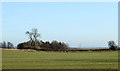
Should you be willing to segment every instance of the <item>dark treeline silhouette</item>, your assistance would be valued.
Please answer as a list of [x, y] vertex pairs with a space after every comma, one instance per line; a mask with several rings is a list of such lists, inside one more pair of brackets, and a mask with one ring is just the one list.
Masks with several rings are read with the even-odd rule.
[[0, 43], [0, 48], [5, 48], [10, 49], [14, 49], [14, 45], [10, 42], [6, 42], [4, 41]]
[[63, 42], [52, 41], [51, 43], [47, 41], [46, 42], [40, 41], [36, 41], [35, 43], [37, 44], [34, 46], [31, 45], [32, 41], [27, 41], [29, 42], [26, 42], [18, 44], [17, 49], [33, 49], [37, 50], [50, 51], [63, 51], [69, 48], [68, 45]]
[[52, 50], [56, 51], [65, 50], [69, 48], [68, 45], [63, 42], [52, 41], [51, 44], [49, 41], [43, 42], [44, 41], [40, 41], [36, 38], [40, 37], [40, 34], [39, 34], [37, 29], [35, 28], [33, 29], [31, 30], [33, 31], [27, 31], [26, 33], [29, 37], [29, 41], [21, 43], [17, 45], [17, 49], [29, 49], [42, 50], [49, 50], [47, 51]]
[[[36, 50], [49, 51], [73, 51], [71, 52], [78, 51], [107, 51], [116, 50], [120, 50], [120, 48], [118, 48], [118, 47], [115, 43], [114, 41], [109, 41], [108, 43], [108, 47], [110, 48], [106, 48], [94, 49], [77, 49], [69, 48], [69, 47], [66, 43], [62, 42], [55, 41], [55, 40], [51, 42], [48, 41], [44, 42], [42, 40], [40, 41], [39, 42], [38, 37], [40, 37], [40, 34], [39, 34], [37, 29], [35, 28], [30, 31], [26, 31], [26, 33], [29, 37], [29, 41], [21, 43], [17, 45], [17, 49], [32, 49]], [[11, 42], [7, 42], [3, 41], [5, 42], [0, 43], [0, 48], [6, 48], [10, 49], [14, 48], [13, 44]]]
[[109, 41], [108, 44], [109, 49], [112, 50], [117, 50], [118, 46], [116, 45], [114, 41]]

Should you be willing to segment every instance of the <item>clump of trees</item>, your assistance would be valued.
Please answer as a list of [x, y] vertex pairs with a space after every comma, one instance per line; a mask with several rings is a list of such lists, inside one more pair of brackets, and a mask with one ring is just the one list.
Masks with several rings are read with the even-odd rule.
[[0, 48], [5, 48], [10, 49], [14, 49], [14, 45], [10, 42], [6, 42], [4, 41], [0, 43]]
[[41, 41], [37, 41], [36, 44], [38, 46], [31, 46], [31, 41], [29, 41], [22, 43], [18, 44], [17, 48], [20, 49], [31, 49], [40, 50], [44, 50], [49, 51], [50, 50], [57, 51], [61, 51], [65, 50], [69, 48], [69, 46], [63, 42], [52, 41], [51, 43], [47, 41], [45, 42]]
[[117, 46], [114, 41], [109, 41], [108, 44], [109, 49], [112, 50], [117, 50]]
[[42, 50], [51, 50], [58, 51], [65, 50], [69, 48], [69, 46], [63, 42], [52, 41], [51, 44], [49, 41], [43, 42], [44, 41], [40, 41], [36, 38], [40, 37], [40, 34], [39, 34], [37, 29], [35, 28], [36, 29], [32, 29], [31, 33], [30, 31], [27, 31], [26, 33], [29, 37], [29, 41], [18, 44], [17, 48], [20, 49], [29, 49]]

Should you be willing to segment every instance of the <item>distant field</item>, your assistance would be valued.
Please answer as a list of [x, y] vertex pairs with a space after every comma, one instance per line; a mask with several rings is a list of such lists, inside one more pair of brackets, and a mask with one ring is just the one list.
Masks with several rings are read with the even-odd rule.
[[3, 64], [2, 68], [5, 69], [117, 69], [118, 67], [118, 52], [116, 51], [111, 51], [95, 52], [40, 52], [36, 51], [32, 52], [25, 51], [9, 50], [3, 50], [3, 59], [2, 64]]

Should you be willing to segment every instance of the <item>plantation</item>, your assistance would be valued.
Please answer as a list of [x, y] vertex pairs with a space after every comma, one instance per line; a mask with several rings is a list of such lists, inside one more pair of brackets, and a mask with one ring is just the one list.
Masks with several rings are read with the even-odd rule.
[[98, 52], [100, 51], [96, 52], [51, 52], [35, 51], [32, 52], [28, 51], [12, 50], [3, 50], [2, 52], [3, 56], [2, 63], [3, 66], [1, 67], [4, 69], [117, 69], [118, 67], [118, 51], [106, 51]]

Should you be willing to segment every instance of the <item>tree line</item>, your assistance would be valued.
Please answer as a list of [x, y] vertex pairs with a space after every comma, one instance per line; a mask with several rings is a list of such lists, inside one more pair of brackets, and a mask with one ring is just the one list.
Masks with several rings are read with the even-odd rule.
[[[49, 50], [60, 51], [63, 50], [61, 51], [68, 49], [69, 49], [69, 45], [63, 42], [59, 42], [55, 40], [51, 42], [48, 41], [44, 42], [42, 40], [40, 41], [39, 42], [38, 37], [40, 37], [40, 34], [39, 34], [37, 29], [35, 28], [30, 31], [27, 31], [25, 32], [27, 36], [28, 34], [29, 40], [29, 41], [21, 43], [20, 42], [17, 46], [17, 49], [28, 49], [43, 50]], [[15, 48], [13, 44], [11, 42], [7, 42], [3, 41], [4, 42], [0, 43], [0, 48], [4, 48], [13, 49]], [[117, 50], [118, 48], [118, 47], [115, 43], [114, 41], [108, 41], [108, 46], [110, 50]]]
[[41, 41], [35, 41], [35, 46], [31, 45], [32, 41], [28, 41], [23, 43], [18, 44], [17, 49], [29, 49], [42, 50], [49, 50], [47, 51], [51, 50], [58, 51], [65, 50], [69, 48], [68, 45], [63, 42], [52, 41], [51, 43], [48, 41], [45, 42]]
[[42, 50], [55, 50], [56, 51], [61, 50], [65, 50], [69, 48], [69, 46], [63, 42], [61, 42], [55, 41], [55, 40], [50, 43], [49, 41], [43, 42], [42, 40], [40, 41], [39, 42], [38, 37], [40, 37], [40, 34], [39, 34], [37, 29], [35, 28], [33, 29], [31, 30], [33, 31], [26, 31], [26, 33], [29, 37], [29, 41], [21, 43], [17, 45], [17, 49], [29, 49]]
[[3, 48], [14, 49], [14, 45], [10, 42], [6, 42], [4, 41], [0, 43], [0, 48]]

